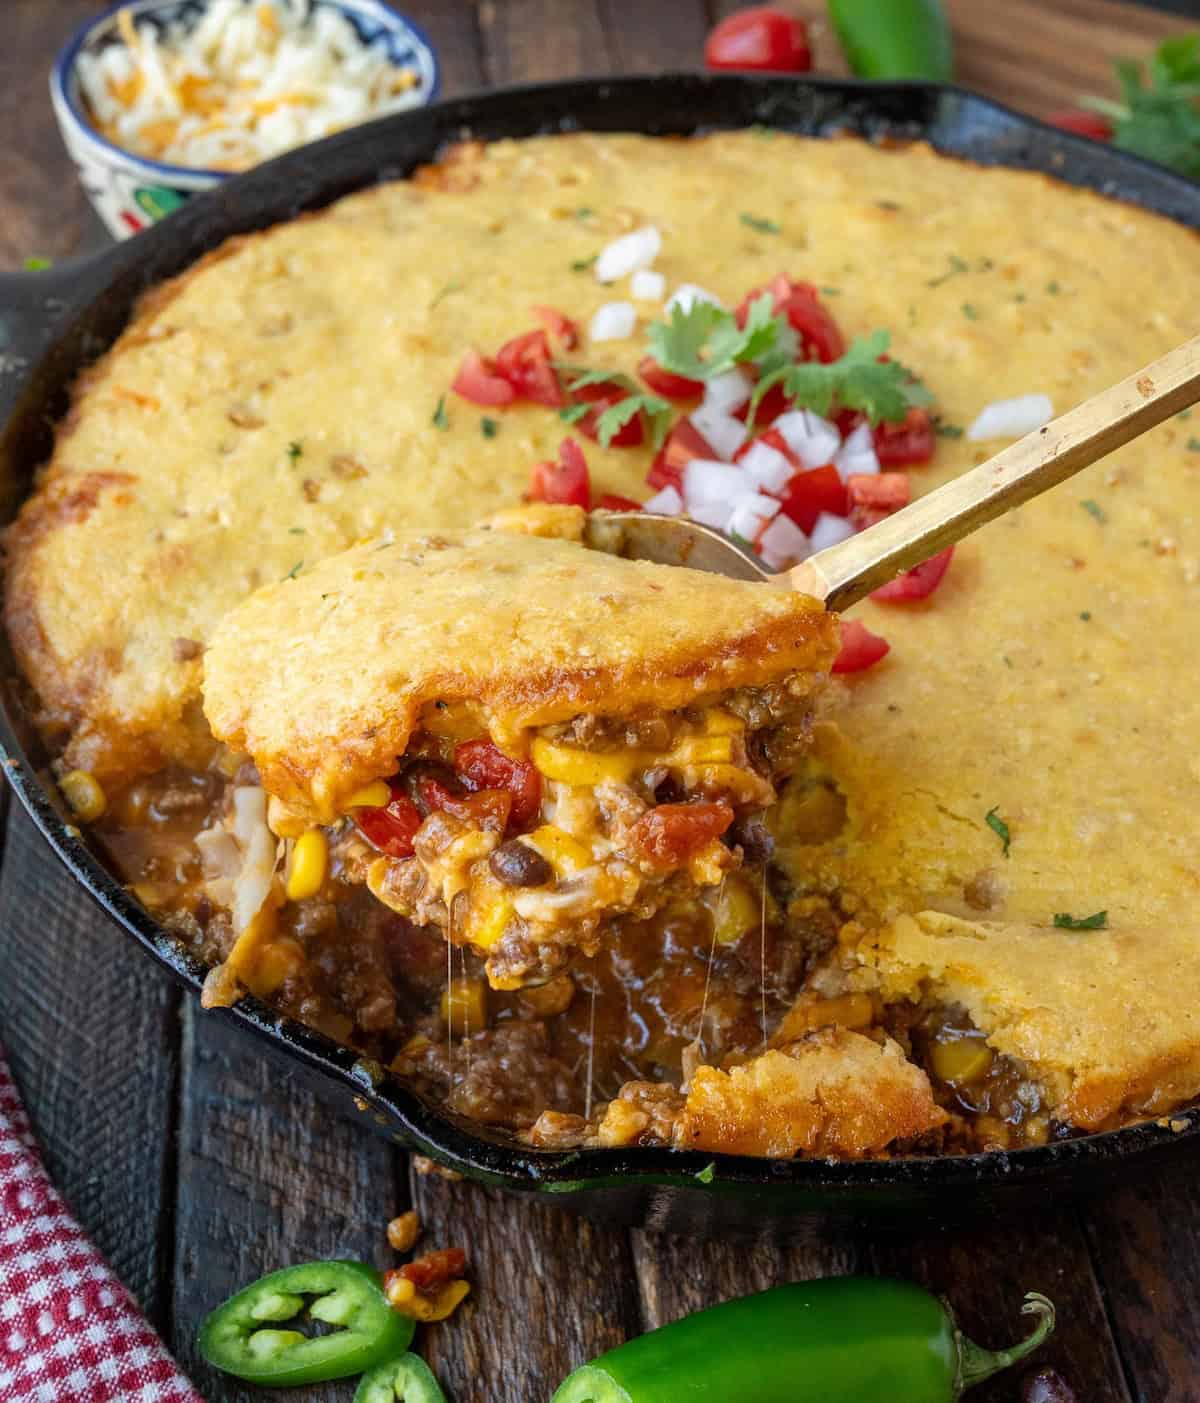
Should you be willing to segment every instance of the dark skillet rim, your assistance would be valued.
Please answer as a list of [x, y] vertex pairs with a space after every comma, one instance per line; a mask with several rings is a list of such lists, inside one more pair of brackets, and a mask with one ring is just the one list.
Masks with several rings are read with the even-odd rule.
[[[839, 1201], [850, 1207], [922, 1190], [1047, 1183], [1090, 1168], [1166, 1150], [1200, 1134], [1200, 1106], [1176, 1111], [1165, 1118], [1013, 1152], [850, 1161], [778, 1160], [654, 1148], [560, 1152], [533, 1151], [437, 1110], [378, 1065], [247, 996], [234, 1008], [204, 1015], [231, 1018], [340, 1084], [397, 1139], [484, 1183], [569, 1197], [581, 1191], [683, 1187], [716, 1195], [760, 1190], [773, 1205], [809, 1199], [831, 1212]], [[1151, 162], [1103, 148], [955, 87], [915, 82], [881, 84], [835, 79], [783, 80], [756, 76], [683, 73], [631, 78], [594, 78], [508, 88], [421, 107], [352, 129], [231, 178], [146, 233], [62, 274], [79, 296], [74, 313], [95, 302], [118, 277], [122, 279], [211, 210], [242, 191], [272, 191], [291, 172], [301, 175], [317, 163], [336, 170], [338, 152], [376, 129], [445, 114], [466, 126], [484, 129], [520, 103], [533, 111], [572, 95], [594, 98], [668, 83], [760, 93], [764, 108], [798, 90], [848, 94], [870, 107], [905, 94], [935, 104], [949, 98], [1001, 120], [1013, 133], [1052, 134], [1065, 153], [1058, 177], [1070, 180], [1067, 156], [1110, 172], [1112, 186], [1144, 184], [1194, 213], [1194, 226], [1200, 226], [1200, 187]], [[53, 786], [28, 759], [7, 705], [0, 706], [0, 745], [6, 775], [19, 799], [62, 862], [109, 916], [183, 983], [198, 992], [206, 971], [121, 886], [58, 806]], [[1193, 222], [1090, 180], [1085, 187], [1187, 224]], [[155, 282], [172, 275], [169, 255], [156, 260]], [[335, 188], [309, 207], [327, 204], [344, 192]], [[928, 128], [912, 132], [914, 139], [936, 141]], [[59, 279], [36, 273], [51, 293]], [[851, 122], [845, 119], [820, 130], [826, 135]], [[548, 122], [544, 130], [569, 129], [569, 122]], [[697, 123], [696, 131], [714, 130], [717, 124]], [[978, 159], [952, 150], [954, 160]], [[184, 267], [200, 256], [190, 249]], [[1002, 152], [989, 164], [1005, 165]]]

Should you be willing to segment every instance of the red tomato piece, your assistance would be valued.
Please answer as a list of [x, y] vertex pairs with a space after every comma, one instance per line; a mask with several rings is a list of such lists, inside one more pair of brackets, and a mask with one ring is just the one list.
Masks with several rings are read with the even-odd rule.
[[833, 674], [846, 674], [862, 671], [874, 665], [890, 651], [890, 646], [885, 639], [870, 632], [860, 621], [841, 619], [841, 649], [832, 666]]
[[651, 356], [646, 356], [639, 362], [638, 373], [647, 386], [654, 393], [670, 400], [685, 400], [698, 397], [703, 393], [704, 387], [703, 383], [666, 371]]
[[560, 446], [558, 462], [540, 462], [532, 468], [528, 498], [533, 501], [582, 506], [586, 511], [591, 505], [590, 475], [583, 451], [573, 439], [567, 437]]
[[733, 809], [724, 802], [661, 804], [642, 815], [631, 829], [631, 843], [641, 858], [661, 870], [680, 866], [712, 839], [724, 833], [733, 821]]
[[549, 336], [565, 349], [574, 349], [579, 343], [579, 328], [577, 323], [554, 308], [542, 305], [535, 305], [532, 309], [533, 313], [543, 325]]
[[512, 805], [512, 796], [503, 786], [475, 790], [466, 790], [456, 783], [448, 783], [433, 771], [422, 771], [416, 779], [416, 791], [421, 803], [429, 812], [444, 811], [475, 827], [488, 831], [504, 831], [509, 822]]
[[876, 474], [852, 474], [845, 480], [851, 507], [892, 513], [908, 504], [911, 493], [909, 476], [904, 472], [887, 471]]
[[811, 532], [820, 514], [825, 513], [843, 517], [848, 514], [849, 506], [846, 488], [836, 468], [830, 464], [815, 469], [799, 473], [788, 483], [781, 510], [806, 533]]
[[907, 412], [905, 419], [900, 423], [880, 422], [873, 430], [874, 447], [879, 462], [885, 466], [917, 465], [929, 462], [933, 457], [935, 446], [935, 433], [928, 411], [913, 406]]
[[462, 1278], [466, 1267], [466, 1253], [460, 1247], [433, 1251], [398, 1268], [390, 1270], [384, 1274], [385, 1288], [388, 1280], [404, 1279], [412, 1282], [417, 1290], [428, 1293], [450, 1280]]
[[[771, 424], [792, 406], [781, 384], [776, 383], [770, 387], [755, 408], [753, 427], [760, 427]], [[748, 423], [751, 399], [731, 413], [736, 418]]]
[[1067, 109], [1052, 113], [1043, 119], [1049, 124], [1058, 128], [1102, 142], [1109, 142], [1113, 135], [1113, 127], [1101, 114], [1081, 109]]
[[749, 70], [779, 72], [807, 72], [813, 64], [806, 27], [802, 21], [771, 6], [756, 6], [736, 12], [718, 23], [711, 31], [705, 45], [705, 65], [714, 70]]
[[641, 503], [618, 494], [602, 494], [598, 500], [597, 506], [611, 511], [637, 511], [641, 509]]
[[500, 406], [512, 403], [516, 396], [515, 388], [504, 376], [498, 373], [495, 362], [482, 356], [472, 348], [465, 354], [451, 386], [453, 391], [470, 402], [487, 406]]
[[874, 600], [896, 602], [926, 598], [934, 592], [943, 579], [953, 556], [955, 547], [951, 546], [871, 593]]
[[753, 290], [737, 309], [736, 315], [739, 325], [744, 325], [750, 304], [767, 291], [773, 296], [775, 312], [784, 314], [800, 339], [801, 358], [829, 363], [840, 358], [846, 350], [845, 340], [834, 318], [821, 301], [815, 286], [811, 283], [794, 281], [785, 274], [778, 274], [766, 285]]
[[716, 459], [717, 455], [714, 449], [687, 418], [681, 420], [672, 428], [663, 445], [666, 465], [672, 469], [676, 469], [681, 473], [688, 462], [695, 458]]
[[770, 428], [753, 438], [748, 440], [735, 454], [734, 462], [739, 462], [750, 450], [755, 443], [760, 442], [774, 449], [783, 455], [798, 472], [802, 470], [802, 465], [800, 461], [793, 453], [782, 434], [774, 428]]
[[647, 474], [646, 483], [656, 491], [660, 491], [669, 486], [682, 493], [682, 470], [671, 466], [667, 463], [665, 449], [659, 452]]
[[356, 826], [373, 846], [385, 855], [396, 858], [411, 857], [413, 852], [413, 837], [423, 821], [422, 816], [413, 801], [405, 794], [397, 781], [389, 781], [392, 796], [387, 806], [357, 809], [354, 814]]
[[847, 438], [859, 425], [865, 421], [865, 416], [861, 411], [850, 409], [841, 409], [828, 416], [838, 429], [843, 439]]
[[551, 354], [546, 332], [542, 330], [535, 330], [512, 339], [501, 347], [496, 357], [496, 370], [507, 379], [519, 397], [553, 408], [562, 408], [566, 403], [566, 398], [551, 363]]
[[511, 759], [485, 737], [458, 744], [454, 754], [454, 763], [457, 772], [470, 787], [480, 790], [504, 790], [511, 798], [510, 824], [522, 830], [535, 821], [539, 815], [541, 802], [541, 776], [530, 762]]
[[[595, 406], [580, 418], [574, 427], [593, 441], [599, 442], [598, 421], [605, 410], [627, 398], [628, 392], [615, 382], [588, 385], [571, 392], [574, 402], [587, 402]], [[642, 416], [638, 413], [628, 420], [610, 440], [609, 447], [631, 447], [640, 445], [644, 437], [644, 427]]]

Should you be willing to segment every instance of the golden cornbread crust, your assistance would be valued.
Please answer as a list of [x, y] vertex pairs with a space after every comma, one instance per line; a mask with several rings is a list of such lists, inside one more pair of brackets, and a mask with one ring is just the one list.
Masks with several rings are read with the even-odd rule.
[[562, 539], [481, 530], [407, 535], [358, 547], [259, 592], [231, 613], [216, 630], [204, 660], [204, 707], [215, 736], [252, 757], [268, 791], [328, 822], [340, 811], [342, 800], [370, 781], [393, 773], [424, 706], [437, 701], [471, 701], [494, 737], [519, 746], [522, 730], [581, 714], [626, 715], [645, 708], [673, 710], [720, 690], [765, 684], [799, 673], [799, 688], [814, 687], [837, 653], [837, 622], [806, 596], [691, 570], [624, 560]]

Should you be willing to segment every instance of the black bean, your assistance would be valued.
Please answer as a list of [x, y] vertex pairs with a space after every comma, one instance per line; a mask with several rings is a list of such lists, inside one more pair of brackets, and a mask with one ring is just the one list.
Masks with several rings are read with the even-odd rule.
[[554, 878], [553, 870], [545, 858], [532, 847], [515, 839], [503, 844], [492, 852], [489, 859], [490, 870], [501, 882], [513, 887], [536, 887], [548, 884]]
[[774, 840], [759, 816], [746, 815], [738, 819], [726, 834], [724, 840], [728, 846], [742, 848], [744, 862], [750, 866], [758, 866], [766, 862], [774, 852]]

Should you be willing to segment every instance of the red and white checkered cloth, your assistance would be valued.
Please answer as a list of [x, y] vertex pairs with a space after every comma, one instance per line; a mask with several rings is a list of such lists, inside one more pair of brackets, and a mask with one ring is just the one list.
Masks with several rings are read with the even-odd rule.
[[0, 1403], [204, 1403], [138, 1309], [132, 1297], [78, 1225], [46, 1175], [27, 1117], [0, 1047]]

